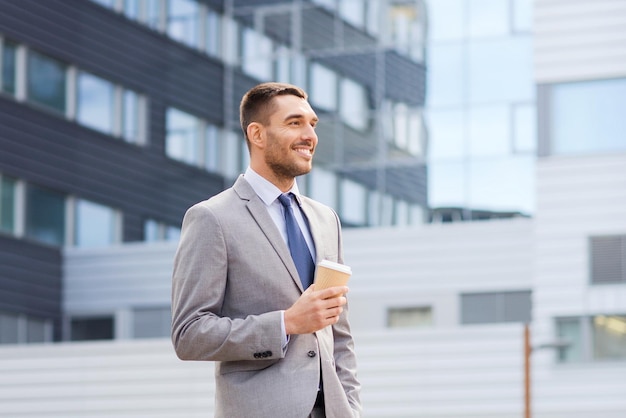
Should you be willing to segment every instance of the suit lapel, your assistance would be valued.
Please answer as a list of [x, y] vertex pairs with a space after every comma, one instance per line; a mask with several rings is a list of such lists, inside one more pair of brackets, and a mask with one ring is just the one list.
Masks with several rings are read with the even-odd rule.
[[305, 199], [301, 199], [301, 208], [308, 222], [309, 229], [315, 248], [315, 253], [316, 257], [315, 264], [319, 263], [321, 261], [324, 249], [323, 246], [323, 241], [322, 237], [319, 233], [321, 229], [319, 220], [313, 208]]
[[240, 176], [234, 184], [233, 189], [245, 203], [251, 215], [259, 227], [261, 231], [266, 237], [291, 275], [292, 279], [301, 290], [303, 290], [296, 268], [288, 248], [274, 222], [269, 214], [265, 205], [242, 175]]

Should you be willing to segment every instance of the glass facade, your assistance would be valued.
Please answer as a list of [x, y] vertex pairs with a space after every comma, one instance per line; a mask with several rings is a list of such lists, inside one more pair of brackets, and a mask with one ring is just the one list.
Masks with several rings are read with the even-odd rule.
[[[354, 226], [406, 224], [422, 218], [405, 214], [423, 212], [426, 203], [425, 158], [427, 133], [421, 99], [392, 97], [384, 79], [388, 59], [396, 64], [402, 62], [417, 72], [425, 58], [426, 10], [422, 1], [396, 3], [373, 0], [318, 1], [314, 4], [304, 3], [292, 7], [272, 6], [258, 8], [253, 5], [236, 3], [218, 12], [207, 4], [196, 0], [120, 0], [112, 4], [101, 4], [142, 23], [195, 50], [225, 62], [224, 94], [235, 94], [237, 87], [231, 84], [236, 70], [258, 81], [280, 80], [305, 87], [316, 110], [322, 113], [319, 133], [320, 143], [316, 152], [316, 166], [332, 175], [335, 186], [345, 181], [358, 183], [366, 195], [365, 200], [380, 204], [375, 210], [361, 204], [362, 213], [354, 217], [354, 205], [337, 197], [338, 185], [331, 200], [350, 207], [335, 207], [339, 213], [361, 221]], [[167, 110], [165, 154], [171, 158], [233, 179], [247, 166], [248, 154], [235, 115], [229, 110], [222, 125], [216, 127], [201, 117], [171, 107]], [[302, 192], [312, 195], [319, 192], [307, 188], [316, 182], [312, 174], [302, 181]], [[230, 109], [229, 103], [239, 103], [239, 92], [236, 97], [225, 97], [224, 109]], [[392, 51], [399, 54], [392, 60], [387, 56]], [[412, 86], [416, 95], [420, 89]]]
[[503, 1], [499, 0], [432, 0], [427, 2], [429, 11], [428, 66], [428, 90], [426, 116], [429, 135], [428, 165], [429, 169], [429, 201], [431, 207], [452, 207], [498, 211], [515, 211], [531, 214], [534, 210], [534, 169], [537, 145], [535, 109], [535, 91], [532, 70], [532, 56], [530, 0]]

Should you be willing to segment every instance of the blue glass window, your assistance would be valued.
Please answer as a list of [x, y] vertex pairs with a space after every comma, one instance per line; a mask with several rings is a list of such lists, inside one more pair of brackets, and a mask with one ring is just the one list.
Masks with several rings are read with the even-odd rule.
[[27, 95], [30, 102], [42, 105], [65, 114], [66, 106], [66, 65], [58, 61], [31, 50], [28, 59], [28, 78]]
[[4, 40], [2, 47], [2, 57], [1, 61], [2, 63], [0, 85], [0, 90], [11, 94], [15, 96], [16, 90], [16, 60], [17, 44]]
[[93, 129], [106, 133], [111, 133], [113, 128], [114, 88], [113, 84], [103, 79], [87, 73], [79, 73], [77, 89], [77, 118], [78, 122]]
[[26, 236], [38, 241], [54, 245], [63, 245], [65, 241], [65, 196], [59, 193], [30, 185], [27, 187], [26, 218]]
[[552, 86], [552, 92], [548, 114], [550, 118], [550, 135], [551, 152], [555, 154], [574, 154], [599, 153], [626, 150], [626, 119], [624, 111], [626, 107], [626, 78], [618, 79], [598, 80], [583, 82], [556, 84]]

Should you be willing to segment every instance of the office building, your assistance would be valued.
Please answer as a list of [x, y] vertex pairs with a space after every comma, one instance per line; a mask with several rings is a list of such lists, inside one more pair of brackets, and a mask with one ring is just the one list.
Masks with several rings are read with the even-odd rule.
[[[355, 272], [350, 282], [350, 308], [363, 391], [364, 417], [518, 418], [524, 414], [524, 323], [530, 323], [532, 352], [530, 380], [532, 416], [543, 418], [622, 418], [626, 413], [626, 350], [626, 147], [625, 104], [626, 57], [622, 54], [626, 40], [626, 3], [612, 0], [583, 1], [537, 0], [533, 2], [533, 60], [538, 128], [538, 155], [533, 173], [535, 209], [532, 218], [494, 219], [482, 222], [434, 223], [408, 228], [351, 228], [344, 233], [345, 257]], [[213, 411], [212, 363], [177, 361], [167, 338], [145, 339], [134, 330], [157, 330], [158, 322], [146, 320], [135, 328], [134, 321], [153, 317], [132, 314], [135, 308], [154, 309], [168, 304], [171, 264], [176, 243], [160, 242], [98, 248], [65, 248], [62, 259], [65, 277], [64, 308], [67, 312], [104, 312], [116, 318], [116, 340], [0, 347], [0, 415], [54, 417], [113, 415], [162, 417], [205, 416]]]
[[[245, 90], [262, 81], [276, 80], [296, 83], [310, 92], [310, 100], [321, 118], [315, 171], [301, 180], [303, 192], [336, 208], [345, 226], [405, 225], [424, 222], [426, 199], [425, 139], [421, 110], [424, 99], [425, 69], [423, 58], [424, 13], [420, 2], [311, 2], [178, 0], [14, 1], [0, 1], [0, 194], [0, 344], [114, 337], [119, 326], [106, 313], [76, 317], [62, 310], [62, 248], [90, 248], [145, 241], [176, 240], [185, 208], [228, 187], [247, 165], [247, 150], [238, 121], [238, 103]], [[162, 311], [151, 312], [155, 321], [164, 320]]]

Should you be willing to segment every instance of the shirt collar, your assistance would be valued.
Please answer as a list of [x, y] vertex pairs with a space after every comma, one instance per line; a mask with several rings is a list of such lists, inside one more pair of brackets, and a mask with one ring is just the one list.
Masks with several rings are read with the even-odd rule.
[[[282, 192], [272, 183], [257, 173], [249, 166], [245, 172], [244, 177], [262, 201], [269, 207], [278, 197]], [[286, 193], [293, 193], [299, 206], [301, 204], [300, 195], [297, 183], [297, 181], [294, 181], [294, 186]]]

